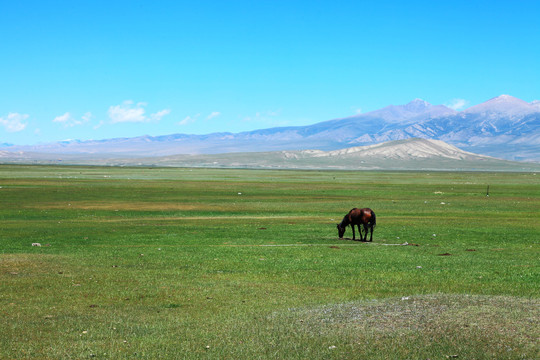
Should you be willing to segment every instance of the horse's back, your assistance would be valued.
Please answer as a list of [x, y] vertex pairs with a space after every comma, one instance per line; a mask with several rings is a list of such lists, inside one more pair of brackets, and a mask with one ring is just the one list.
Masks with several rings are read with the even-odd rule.
[[358, 216], [361, 222], [365, 224], [370, 224], [375, 225], [376, 221], [376, 217], [375, 214], [372, 209], [368, 208], [363, 208], [361, 209], [357, 209], [358, 211]]
[[349, 220], [352, 223], [357, 223], [358, 221], [362, 216], [362, 210], [357, 208], [354, 208], [350, 210], [348, 214]]
[[362, 209], [354, 208], [353, 209], [352, 208], [348, 214], [349, 220], [352, 224], [362, 223], [363, 213]]

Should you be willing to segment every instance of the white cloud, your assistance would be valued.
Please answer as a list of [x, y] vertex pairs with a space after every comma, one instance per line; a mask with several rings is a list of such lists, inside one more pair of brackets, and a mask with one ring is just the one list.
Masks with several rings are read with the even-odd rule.
[[272, 125], [270, 126], [279, 125], [285, 125], [287, 122], [275, 120], [275, 118], [280, 116], [282, 110], [278, 110], [274, 111], [270, 111], [256, 112], [254, 116], [248, 116], [244, 117], [243, 122], [257, 122], [266, 125]]
[[6, 118], [0, 116], [0, 125], [4, 126], [5, 130], [9, 132], [17, 132], [21, 131], [25, 129], [27, 125], [24, 121], [30, 116], [26, 114], [13, 113], [9, 113]]
[[132, 100], [125, 100], [122, 104], [110, 107], [108, 111], [109, 118], [112, 120], [112, 123], [137, 122], [159, 121], [164, 116], [170, 113], [170, 109], [165, 109], [149, 115], [150, 116], [145, 116], [145, 106], [147, 106], [147, 103], [141, 102], [135, 104]]
[[101, 121], [96, 125], [92, 128], [95, 130], [99, 129], [100, 128], [104, 125], [105, 125], [105, 121], [101, 120], [103, 121]]
[[68, 112], [64, 114], [57, 117], [53, 119], [53, 122], [61, 123], [66, 127], [72, 127], [84, 124], [84, 123], [89, 122], [92, 116], [93, 115], [89, 112], [85, 113], [81, 118], [80, 120], [79, 120], [75, 118]]
[[156, 113], [150, 115], [150, 119], [154, 121], [158, 121], [162, 119], [161, 118], [171, 113], [170, 109], [165, 109], [160, 111], [159, 111]]
[[464, 99], [453, 99], [448, 103], [447, 102], [446, 106], [454, 110], [460, 110], [467, 106], [469, 103], [470, 102]]
[[66, 112], [66, 113], [60, 116], [57, 116], [54, 120], [53, 118], [53, 122], [67, 123], [68, 122], [71, 120], [72, 120], [71, 114], [68, 112]]
[[186, 117], [177, 124], [184, 126], [194, 122], [200, 117], [200, 114], [198, 114], [194, 116], [188, 116]]
[[89, 112], [86, 112], [82, 117], [82, 121], [85, 122], [91, 121], [90, 120], [92, 116], [93, 115]]
[[128, 100], [119, 105], [111, 106], [108, 111], [108, 114], [113, 123], [130, 122], [143, 122], [147, 119], [144, 115], [145, 111], [141, 102], [137, 104], [133, 108], [133, 101]]
[[213, 111], [215, 112], [213, 112], [207, 116], [207, 120], [209, 120], [217, 117], [221, 115], [221, 113], [219, 112]]

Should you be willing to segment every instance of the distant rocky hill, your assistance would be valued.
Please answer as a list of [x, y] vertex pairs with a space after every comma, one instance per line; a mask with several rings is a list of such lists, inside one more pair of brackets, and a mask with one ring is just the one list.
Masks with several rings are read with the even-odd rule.
[[312, 150], [261, 152], [196, 155], [181, 155], [161, 157], [152, 159], [153, 164], [164, 166], [182, 166], [267, 168], [308, 169], [375, 170], [469, 170], [524, 171], [540, 171], [540, 164], [534, 164], [503, 160], [463, 151], [442, 141], [417, 138], [392, 141], [375, 145], [354, 147], [332, 151]]
[[148, 136], [90, 141], [72, 141], [33, 146], [0, 146], [0, 150], [40, 153], [71, 154], [87, 154], [94, 157], [113, 156], [131, 157], [146, 156], [165, 156], [179, 154], [212, 154], [260, 151], [305, 150], [314, 149], [326, 151], [374, 144], [394, 140], [402, 140], [416, 137], [427, 139], [441, 140], [467, 151], [510, 160], [540, 162], [540, 101], [534, 101], [529, 103], [508, 95], [502, 95], [483, 103], [458, 112], [442, 105], [432, 105], [422, 100], [417, 99], [405, 105], [396, 106], [392, 105], [376, 111], [345, 118], [326, 121], [306, 126], [272, 128], [240, 133], [215, 133], [204, 135], [175, 134], [155, 137]]

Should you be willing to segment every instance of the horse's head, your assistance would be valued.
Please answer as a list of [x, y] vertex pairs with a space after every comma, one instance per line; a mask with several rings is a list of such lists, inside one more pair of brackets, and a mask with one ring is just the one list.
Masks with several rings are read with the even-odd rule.
[[340, 239], [343, 238], [344, 232], [345, 234], [346, 226], [342, 226], [339, 224], [337, 224], [338, 234]]

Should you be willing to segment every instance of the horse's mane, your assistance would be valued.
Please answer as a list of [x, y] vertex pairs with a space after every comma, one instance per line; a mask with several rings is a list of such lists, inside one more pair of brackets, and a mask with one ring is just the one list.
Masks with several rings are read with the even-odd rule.
[[341, 227], [345, 227], [349, 225], [350, 224], [350, 220], [349, 216], [351, 212], [357, 209], [358, 208], [354, 208], [350, 210], [349, 213], [346, 214], [343, 219], [339, 225]]

